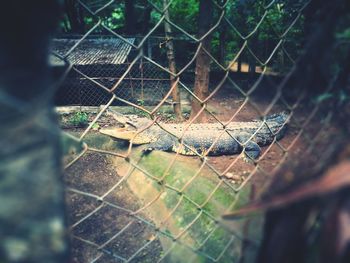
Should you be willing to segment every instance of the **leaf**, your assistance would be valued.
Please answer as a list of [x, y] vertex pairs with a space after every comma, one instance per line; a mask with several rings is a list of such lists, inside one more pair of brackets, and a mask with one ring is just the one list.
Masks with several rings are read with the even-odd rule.
[[92, 126], [93, 131], [94, 130], [98, 130], [100, 127], [101, 126], [97, 123], [94, 123]]
[[317, 102], [315, 103], [320, 103], [325, 101], [333, 97], [333, 94], [331, 93], [324, 93], [316, 97], [315, 101]]
[[246, 214], [262, 211], [276, 209], [287, 206], [294, 203], [307, 199], [318, 197], [335, 192], [342, 189], [346, 187], [350, 187], [350, 161], [343, 161], [343, 162], [331, 168], [321, 177], [307, 183], [285, 194], [277, 195], [273, 197], [268, 200], [265, 200], [254, 202], [235, 211], [229, 214], [223, 215], [223, 219], [234, 219]]

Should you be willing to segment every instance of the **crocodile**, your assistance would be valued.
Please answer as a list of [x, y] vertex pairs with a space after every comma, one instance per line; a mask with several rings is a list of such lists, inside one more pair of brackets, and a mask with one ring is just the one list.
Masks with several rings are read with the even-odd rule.
[[129, 141], [134, 145], [149, 144], [142, 152], [148, 153], [154, 150], [158, 150], [170, 152], [177, 152], [183, 155], [193, 155], [212, 156], [237, 154], [243, 152], [250, 159], [257, 159], [261, 151], [260, 147], [271, 144], [275, 139], [278, 140], [282, 138], [285, 133], [288, 115], [285, 111], [277, 114], [270, 115], [261, 120], [255, 120], [247, 122], [231, 122], [225, 125], [218, 123], [198, 123], [189, 125], [184, 123], [180, 124], [152, 124], [152, 120], [145, 118], [135, 118], [124, 122], [125, 127], [121, 128], [105, 129], [100, 130], [101, 133], [117, 139]]

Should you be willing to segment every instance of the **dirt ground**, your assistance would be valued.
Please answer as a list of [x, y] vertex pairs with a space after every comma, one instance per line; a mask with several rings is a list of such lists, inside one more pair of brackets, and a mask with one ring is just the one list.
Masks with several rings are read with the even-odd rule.
[[[103, 244], [110, 239], [127, 225], [130, 224], [124, 232], [104, 247], [107, 251], [114, 251], [115, 255], [109, 255], [106, 253], [96, 262], [123, 262], [116, 257], [120, 256], [125, 258], [129, 258], [146, 242], [154, 240], [148, 247], [139, 254], [130, 262], [152, 262], [157, 261], [162, 250], [160, 242], [154, 238], [153, 230], [141, 220], [132, 219], [124, 209], [134, 211], [138, 209], [140, 201], [121, 185], [117, 188], [124, 194], [109, 197], [108, 202], [120, 205], [120, 209], [107, 206], [103, 207], [84, 222], [76, 227], [72, 228], [73, 235], [93, 242], [97, 244]], [[121, 179], [116, 173], [108, 158], [103, 155], [95, 153], [87, 153], [81, 158], [77, 164], [66, 170], [65, 180], [66, 186], [96, 195], [101, 196]], [[67, 191], [67, 195], [68, 221], [72, 224], [78, 221], [101, 205], [94, 198], [90, 198]], [[72, 246], [73, 262], [89, 262], [94, 258], [98, 257], [99, 253], [96, 247], [89, 245], [74, 238], [72, 241]]]
[[[300, 106], [293, 114], [293, 118], [288, 121], [286, 133], [280, 141], [276, 142], [269, 146], [262, 147], [262, 152], [258, 161], [257, 160], [259, 169], [254, 175], [252, 179], [259, 187], [265, 186], [272, 180], [271, 176], [287, 155], [297, 155], [302, 153], [308, 145], [303, 136], [312, 131], [304, 131], [301, 136], [297, 138], [300, 128], [300, 123], [306, 121], [308, 109]], [[233, 179], [234, 183], [238, 184], [242, 182], [251, 172], [255, 168], [252, 164], [244, 162], [242, 158], [238, 158], [234, 155], [232, 156], [224, 156], [210, 157], [210, 162], [217, 170], [226, 174], [228, 179]], [[232, 116], [241, 106], [244, 102], [244, 98], [240, 98], [236, 93], [229, 92], [228, 90], [222, 90], [209, 102], [210, 107], [216, 109], [215, 114], [220, 121], [228, 121]], [[257, 110], [264, 112], [272, 101], [266, 100], [266, 96], [257, 93], [251, 100], [254, 104], [247, 102], [232, 121], [248, 121], [259, 118], [259, 114]], [[285, 107], [282, 103], [278, 102], [272, 108], [271, 113], [276, 113], [285, 111]], [[231, 168], [228, 167], [234, 162]], [[310, 125], [308, 128], [312, 128]]]
[[[115, 184], [122, 194], [113, 196], [114, 200], [109, 201], [120, 206], [112, 209], [107, 205], [101, 208], [81, 224], [72, 227], [72, 233], [76, 238], [72, 239], [73, 262], [89, 262], [95, 258], [97, 262], [124, 262], [117, 257], [129, 258], [148, 242], [151, 243], [130, 262], [157, 262], [163, 253], [160, 240], [156, 238], [153, 230], [145, 222], [129, 217], [128, 212], [137, 210], [140, 206], [140, 201], [128, 190], [126, 184], [117, 185], [121, 179], [116, 173], [110, 160], [104, 155], [96, 153], [87, 153], [75, 164], [65, 171], [65, 182], [67, 187], [79, 190], [97, 196], [101, 196]], [[284, 157], [292, 152], [296, 154], [302, 154], [307, 145], [303, 136], [296, 140], [300, 128], [292, 118], [288, 124], [287, 133], [279, 142], [267, 147], [262, 148], [262, 154], [258, 163], [258, 169], [253, 175], [250, 182], [262, 189], [266, 187], [272, 179], [274, 169], [279, 166]], [[209, 162], [214, 168], [225, 176], [233, 184], [238, 187], [242, 184], [256, 167], [251, 163], [245, 163], [238, 155], [228, 156], [209, 157]], [[67, 191], [67, 198], [68, 220], [71, 224], [78, 222], [101, 205], [93, 196], [83, 195]], [[244, 99], [231, 92], [223, 91], [216, 95], [209, 104], [215, 111], [216, 116], [223, 121], [227, 121], [242, 104]], [[258, 115], [255, 107], [248, 103], [243, 108], [234, 120], [239, 121], [245, 121], [256, 119]], [[111, 127], [118, 125], [111, 116], [102, 116], [98, 123], [98, 127], [90, 132], [98, 134], [97, 128]], [[259, 97], [254, 98], [255, 106], [262, 110], [269, 106], [269, 102]], [[64, 117], [62, 125], [66, 131], [76, 133], [82, 132], [83, 128], [73, 128], [66, 124], [68, 117]], [[304, 109], [300, 108], [294, 113], [300, 123], [307, 117]], [[284, 107], [279, 101], [272, 109], [273, 113], [283, 111]], [[118, 236], [113, 236], [125, 227], [127, 229]], [[104, 244], [108, 241], [107, 245], [98, 248], [97, 244]], [[93, 243], [89, 244], [80, 239], [88, 240]], [[105, 251], [114, 251], [115, 254], [109, 254]], [[90, 121], [94, 116], [89, 116]]]

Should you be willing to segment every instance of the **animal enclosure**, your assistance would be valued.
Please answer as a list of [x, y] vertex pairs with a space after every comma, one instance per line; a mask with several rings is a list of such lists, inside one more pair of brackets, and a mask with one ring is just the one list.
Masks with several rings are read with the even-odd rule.
[[[288, 35], [297, 35], [307, 3], [301, 3], [291, 8], [288, 16], [281, 15], [280, 23], [285, 23], [270, 41], [265, 54], [259, 50], [256, 37], [271, 21], [271, 14], [280, 8], [278, 3], [272, 3], [264, 8], [250, 32], [245, 35], [238, 29], [229, 13], [230, 5], [214, 5], [218, 14], [216, 21], [207, 30], [220, 33], [223, 28], [239, 37], [240, 46], [234, 50], [226, 47], [226, 58], [218, 59], [205, 42], [207, 32], [196, 37], [197, 48], [187, 60], [177, 62], [184, 67], [172, 72], [165, 58], [157, 57], [149, 58], [144, 51], [148, 34], [139, 42], [130, 42], [111, 31], [111, 36], [136, 52], [127, 67], [123, 67], [116, 79], [111, 79], [110, 86], [99, 81], [101, 91], [107, 91], [108, 99], [103, 102], [106, 106], [89, 116], [89, 127], [75, 132], [82, 144], [71, 157], [67, 156], [65, 180], [68, 186], [67, 202], [70, 209], [70, 219], [73, 238], [73, 253], [75, 261], [110, 262], [183, 262], [184, 258], [189, 262], [237, 262], [245, 258], [249, 263], [257, 253], [259, 244], [262, 240], [262, 216], [231, 221], [223, 220], [221, 216], [235, 211], [244, 205], [264, 197], [269, 185], [275, 183], [275, 176], [285, 176], [278, 173], [289, 160], [296, 160], [302, 155], [312, 163], [313, 156], [318, 156], [315, 150], [324, 146], [319, 142], [328, 137], [334, 125], [330, 115], [332, 111], [324, 94], [334, 94], [339, 87], [335, 82], [329, 82], [329, 88], [315, 92], [307, 90], [316, 77], [315, 72], [305, 73], [300, 72], [306, 65], [315, 63], [316, 59], [304, 61], [291, 45]], [[178, 122], [164, 117], [160, 107], [173, 96], [173, 89], [180, 89], [192, 100], [198, 100], [203, 103], [200, 111], [208, 116], [208, 122], [227, 128], [230, 122], [242, 121], [241, 133], [247, 128], [243, 124], [273, 113], [287, 112], [287, 118], [280, 124], [287, 129], [286, 134], [277, 141], [276, 132], [270, 131], [273, 141], [265, 146], [257, 159], [250, 159], [247, 164], [243, 158], [249, 147], [241, 140], [243, 152], [235, 155], [209, 156], [206, 150], [194, 149], [194, 156], [180, 156], [180, 149], [172, 153], [153, 151], [145, 156], [142, 146], [135, 146], [138, 137], [125, 144], [93, 130], [93, 126], [116, 129], [121, 125], [109, 106], [119, 101], [136, 109], [136, 119], [148, 117], [151, 126], [158, 125], [167, 133], [171, 133], [163, 122]], [[130, 93], [129, 76], [134, 76], [134, 72], [140, 70], [140, 60], [156, 68], [160, 75], [168, 78], [166, 91], [156, 104], [148, 109], [134, 101], [136, 94]], [[210, 60], [212, 72], [210, 76], [208, 96], [200, 99], [194, 90], [195, 78], [190, 81], [186, 74], [200, 70], [194, 67], [200, 55]], [[152, 30], [157, 31], [162, 25], [168, 25], [186, 41], [192, 41], [195, 36], [180, 28], [170, 20], [165, 11], [154, 3], [153, 8], [162, 15]], [[182, 134], [175, 134], [186, 149], [185, 138], [199, 114], [186, 123]], [[248, 62], [249, 72], [235, 72], [234, 64]], [[93, 83], [96, 79], [84, 72], [84, 81]], [[295, 46], [301, 45], [302, 38], [294, 37]], [[211, 146], [220, 148], [220, 137]], [[286, 181], [273, 190], [283, 189]], [[305, 46], [306, 53], [315, 48]], [[256, 64], [262, 68], [254, 73]], [[308, 80], [303, 74], [312, 74]], [[143, 126], [137, 132], [142, 134]], [[158, 138], [165, 141], [165, 135]], [[99, 226], [98, 232], [93, 226]], [[190, 145], [188, 151], [193, 151]]]
[[[254, 1], [216, 0], [182, 1], [177, 0], [121, 1], [66, 0], [59, 34], [53, 38], [50, 48], [49, 66], [55, 73], [55, 80], [51, 90], [56, 106], [80, 106], [76, 107], [56, 107], [60, 130], [53, 120], [45, 131], [50, 135], [59, 135], [62, 154], [64, 193], [69, 238], [70, 262], [236, 262], [334, 262], [344, 260], [349, 253], [349, 241], [336, 233], [347, 233], [349, 226], [338, 220], [341, 215], [348, 214], [349, 167], [350, 65], [349, 2], [344, 0], [328, 1]], [[38, 127], [46, 126], [35, 122]]]
[[[126, 38], [125, 42], [113, 36], [104, 36], [94, 35], [81, 41], [79, 36], [67, 36], [71, 38], [57, 38], [53, 40], [52, 48], [51, 62], [53, 66], [58, 66], [63, 63], [54, 54], [65, 57], [73, 65], [73, 69], [69, 73], [61, 85], [55, 96], [55, 104], [61, 106], [97, 106], [105, 104], [110, 100], [110, 95], [101, 89], [101, 85], [110, 89], [119, 81], [121, 82], [115, 93], [119, 98], [135, 103], [139, 103], [151, 105], [155, 105], [160, 102], [169, 89], [170, 76], [146, 60], [142, 59], [132, 62], [135, 58], [137, 51], [130, 45], [138, 42], [136, 38]], [[149, 55], [152, 55], [152, 46], [148, 42], [149, 48], [147, 48]], [[116, 101], [114, 104], [119, 105]]]

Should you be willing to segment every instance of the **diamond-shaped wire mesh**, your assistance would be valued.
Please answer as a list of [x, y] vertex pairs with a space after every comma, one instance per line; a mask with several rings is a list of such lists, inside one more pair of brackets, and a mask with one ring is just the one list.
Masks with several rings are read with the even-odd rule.
[[[64, 178], [67, 186], [67, 200], [74, 262], [237, 262], [244, 253], [255, 254], [261, 241], [262, 215], [229, 222], [222, 220], [221, 216], [261, 197], [275, 177], [274, 176], [288, 159], [310, 158], [310, 163], [314, 163], [318, 152], [321, 157], [324, 137], [333, 129], [332, 116], [326, 95], [336, 88], [337, 76], [319, 93], [307, 93], [304, 87], [295, 87], [287, 82], [294, 76], [304, 77], [295, 61], [301, 56], [304, 39], [299, 35], [304, 19], [303, 12], [309, 1], [298, 1], [294, 4], [288, 2], [291, 7], [288, 15], [281, 15], [282, 1], [256, 1], [254, 8], [259, 11], [251, 15], [253, 7], [240, 9], [237, 1], [212, 1], [216, 15], [209, 31], [202, 35], [194, 35], [171, 19], [173, 0], [163, 7], [162, 1], [147, 1], [159, 19], [145, 36], [132, 43], [109, 27], [104, 12], [113, 1], [97, 1], [93, 3], [76, 0], [78, 4], [95, 19], [90, 31], [59, 56], [70, 61], [69, 55], [95, 33], [103, 31], [111, 39], [121, 41], [132, 49], [132, 56], [127, 62], [115, 65], [95, 64], [80, 66], [73, 64], [70, 72], [56, 97], [59, 105], [103, 105], [97, 113], [91, 114], [89, 126], [83, 131], [72, 131], [80, 143], [75, 152], [65, 157], [66, 167]], [[95, 132], [96, 123], [102, 128], [102, 119], [115, 115], [112, 105], [132, 106], [139, 116], [132, 118], [148, 122], [127, 145]], [[207, 113], [209, 124], [194, 124], [199, 114], [184, 124], [168, 124], [157, 118], [162, 106], [171, 99], [171, 92], [176, 86], [171, 83], [170, 78], [175, 79], [178, 87], [190, 100], [199, 101], [202, 107], [200, 112]], [[148, 43], [160, 41], [155, 35], [164, 28], [164, 24], [168, 24], [176, 35], [173, 39], [175, 50], [181, 59], [176, 73], [170, 72], [165, 51], [155, 44], [159, 54], [146, 53]], [[195, 62], [202, 51], [210, 58], [212, 72], [209, 85], [209, 95], [202, 100], [194, 94]], [[158, 140], [170, 138], [179, 145], [172, 153], [156, 151], [147, 154], [133, 143], [144, 130], [160, 134]], [[235, 46], [225, 46], [226, 57], [222, 58], [212, 50], [203, 49], [203, 41], [210, 35], [219, 34], [224, 27], [226, 39], [239, 39]], [[234, 155], [214, 156], [207, 153], [224, 143], [219, 139], [227, 137], [245, 150]], [[259, 157], [255, 159], [245, 155], [249, 150], [249, 141], [256, 140], [263, 129], [266, 142]], [[218, 134], [205, 149], [189, 145], [189, 136], [206, 137], [209, 133]], [[288, 128], [282, 138], [277, 138], [279, 130], [273, 130], [266, 115], [286, 113], [278, 129]], [[248, 141], [242, 141], [236, 133], [230, 134], [230, 124], [243, 133], [248, 125], [256, 125]], [[239, 9], [243, 15], [250, 14], [245, 24], [239, 24], [231, 13]], [[274, 35], [263, 43], [257, 41], [257, 34]], [[185, 42], [192, 47], [186, 52], [181, 52]], [[279, 15], [281, 20], [270, 18]]]
[[[123, 75], [131, 64], [126, 61], [120, 64], [109, 64], [108, 58], [104, 57], [106, 55], [113, 56], [113, 50], [104, 52], [105, 54], [97, 54], [91, 59], [85, 58], [91, 56], [91, 52], [83, 52], [80, 50], [91, 49], [96, 50], [102, 45], [101, 49], [104, 50], [109, 47], [104, 47], [105, 39], [91, 41], [90, 39], [88, 44], [75, 53], [73, 49], [74, 55], [72, 61], [68, 55], [68, 60], [74, 65], [73, 69], [69, 74], [61, 85], [55, 97], [56, 105], [65, 105], [96, 106], [106, 104], [110, 98], [109, 94], [101, 90], [97, 84], [103, 85], [104, 87], [111, 88], [116, 82], [121, 81], [120, 86], [115, 92], [117, 96], [125, 100], [135, 103], [142, 101], [143, 104], [151, 105], [155, 105], [160, 102], [169, 89], [169, 74], [165, 74], [154, 65], [141, 59], [135, 63], [125, 77]], [[58, 42], [60, 46], [56, 44], [54, 49], [59, 54], [68, 49], [63, 43], [70, 44], [70, 40], [66, 39], [55, 40], [54, 43]], [[127, 50], [128, 45], [125, 44], [117, 46]], [[128, 50], [124, 54], [131, 56]], [[113, 42], [109, 38], [108, 42]]]

